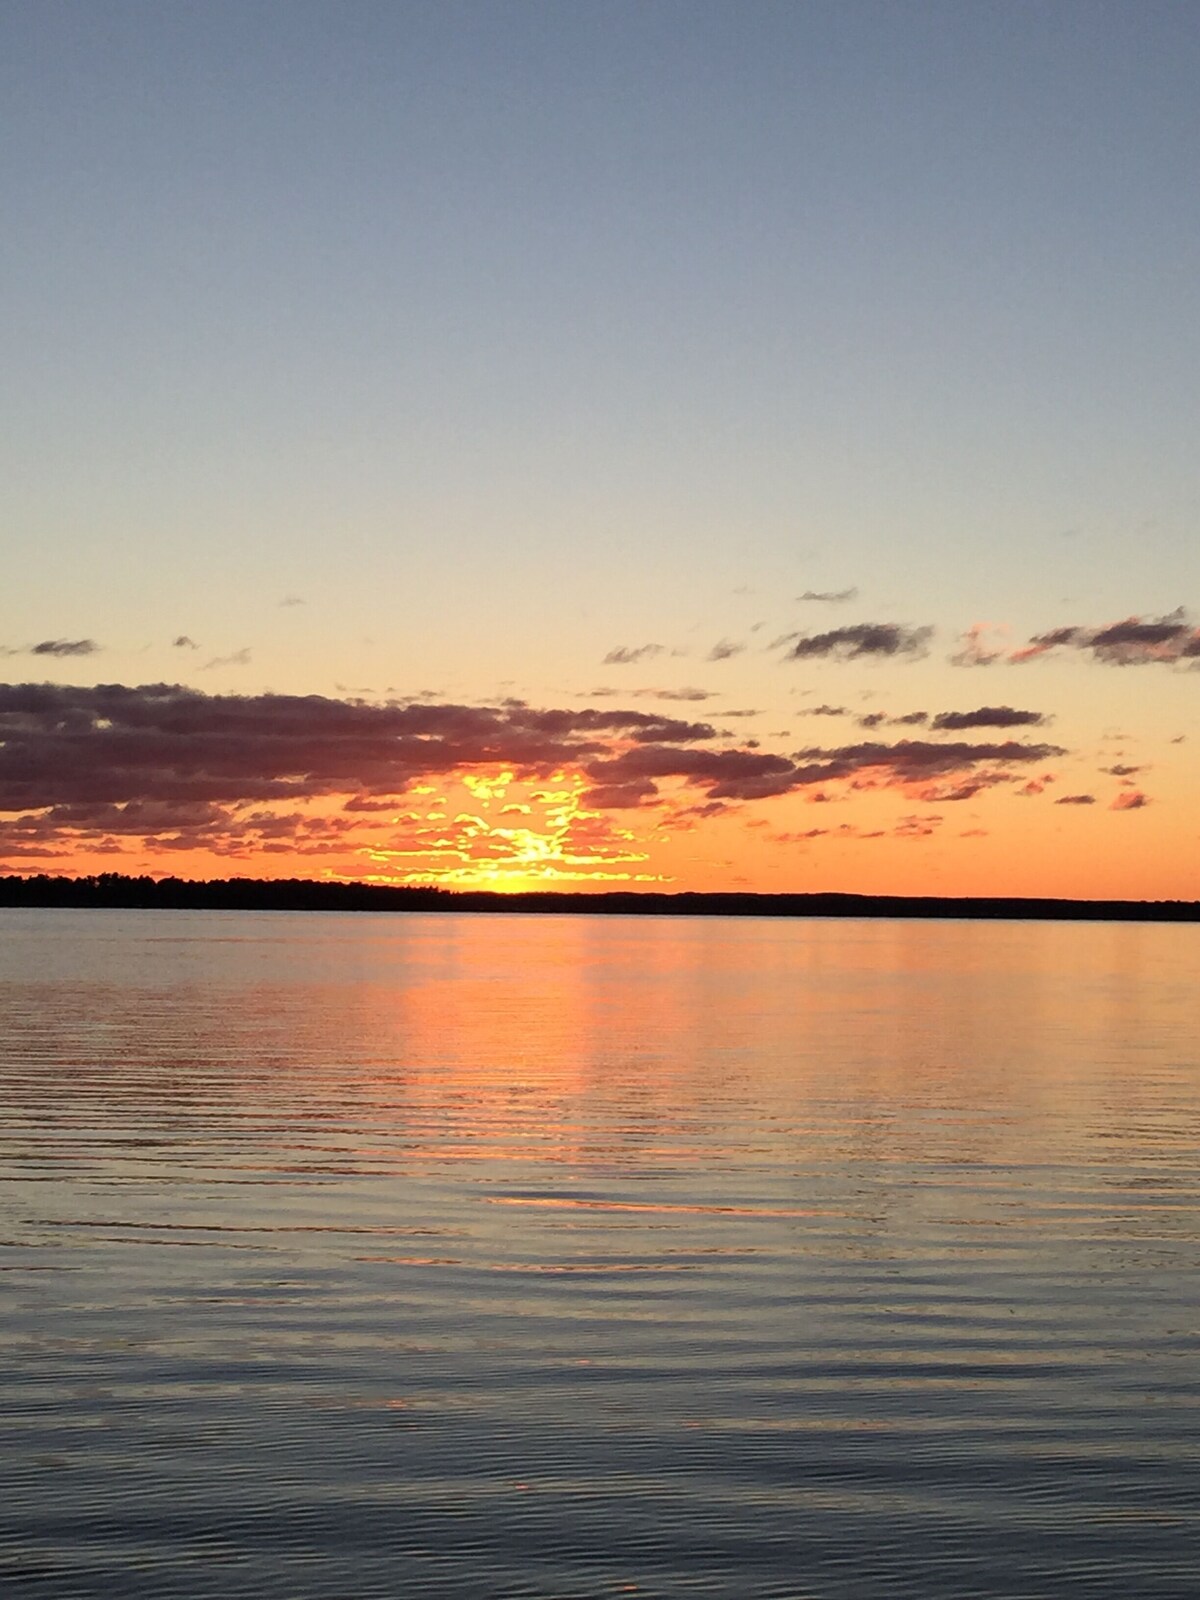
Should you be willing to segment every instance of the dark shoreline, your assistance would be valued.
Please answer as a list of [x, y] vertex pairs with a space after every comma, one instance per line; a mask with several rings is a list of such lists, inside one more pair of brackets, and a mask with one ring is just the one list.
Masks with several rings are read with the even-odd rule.
[[94, 877], [0, 877], [0, 907], [256, 910], [304, 911], [717, 916], [1177, 922], [1200, 922], [1200, 901], [1086, 901], [1031, 897], [884, 896], [834, 893], [671, 892], [612, 890], [596, 892], [538, 891], [516, 894], [313, 881], [248, 879], [192, 880], [102, 874]]

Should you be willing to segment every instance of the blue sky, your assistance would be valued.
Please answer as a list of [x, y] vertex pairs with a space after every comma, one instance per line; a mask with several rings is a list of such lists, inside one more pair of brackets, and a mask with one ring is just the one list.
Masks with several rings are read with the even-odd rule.
[[[778, 723], [799, 683], [769, 643], [815, 620], [796, 595], [857, 590], [837, 618], [933, 626], [947, 647], [974, 622], [1007, 626], [1014, 644], [1048, 628], [1163, 615], [1200, 603], [1196, 551], [1200, 215], [1193, 201], [1200, 129], [1200, 12], [1186, 4], [354, 3], [37, 3], [0, 5], [2, 279], [8, 311], [0, 525], [10, 582], [0, 596], [0, 646], [89, 637], [103, 651], [37, 663], [71, 682], [185, 680], [211, 691], [523, 696], [548, 705], [607, 686], [603, 657], [613, 646], [660, 642], [659, 678], [725, 688]], [[1143, 676], [1090, 670], [1055, 693], [1090, 729], [1141, 704]], [[1173, 734], [1195, 703], [1196, 678], [1160, 672], [1154, 699]], [[716, 670], [705, 658], [722, 638], [744, 647]], [[852, 693], [884, 692], [850, 668]]]

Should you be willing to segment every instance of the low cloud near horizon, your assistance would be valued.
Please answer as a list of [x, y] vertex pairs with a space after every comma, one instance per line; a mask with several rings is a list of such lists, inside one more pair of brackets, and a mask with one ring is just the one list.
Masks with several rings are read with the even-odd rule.
[[[520, 781], [546, 782], [567, 770], [586, 786], [581, 802], [599, 813], [655, 805], [693, 790], [701, 804], [733, 804], [843, 783], [850, 789], [897, 789], [924, 802], [968, 798], [1065, 752], [1046, 743], [905, 740], [809, 748], [787, 755], [729, 742], [712, 724], [633, 708], [537, 708], [516, 700], [483, 707], [424, 701], [372, 703], [288, 694], [210, 694], [180, 685], [0, 685], [0, 814], [0, 855], [54, 853], [55, 842], [139, 837], [165, 849], [222, 848], [251, 824], [262, 849], [313, 840], [314, 821], [296, 809], [316, 800], [334, 800], [344, 812], [401, 797], [419, 783], [506, 769]], [[340, 815], [322, 820], [328, 847], [344, 848], [346, 831], [363, 825]]]
[[103, 648], [92, 638], [74, 639], [47, 639], [25, 647], [0, 647], [0, 654], [11, 656], [26, 654], [41, 657], [64, 658], [83, 657], [98, 653]]

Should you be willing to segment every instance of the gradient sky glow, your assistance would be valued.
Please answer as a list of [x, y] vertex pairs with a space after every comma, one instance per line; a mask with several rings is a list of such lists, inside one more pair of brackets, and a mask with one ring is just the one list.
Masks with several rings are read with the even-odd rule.
[[5, 0], [0, 5], [0, 268], [6, 312], [0, 513], [0, 870], [341, 876], [479, 883], [1200, 898], [1200, 406], [1200, 10], [1187, 3], [793, 3], [597, 0], [543, 3]]

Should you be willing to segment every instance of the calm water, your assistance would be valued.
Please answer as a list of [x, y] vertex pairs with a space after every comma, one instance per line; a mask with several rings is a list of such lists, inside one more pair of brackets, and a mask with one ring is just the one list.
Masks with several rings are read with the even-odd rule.
[[1164, 926], [0, 911], [0, 1590], [6, 1595], [364, 1600], [377, 1596], [919, 1600], [1072, 1596], [1193, 1600], [1199, 1586], [1200, 928]]

